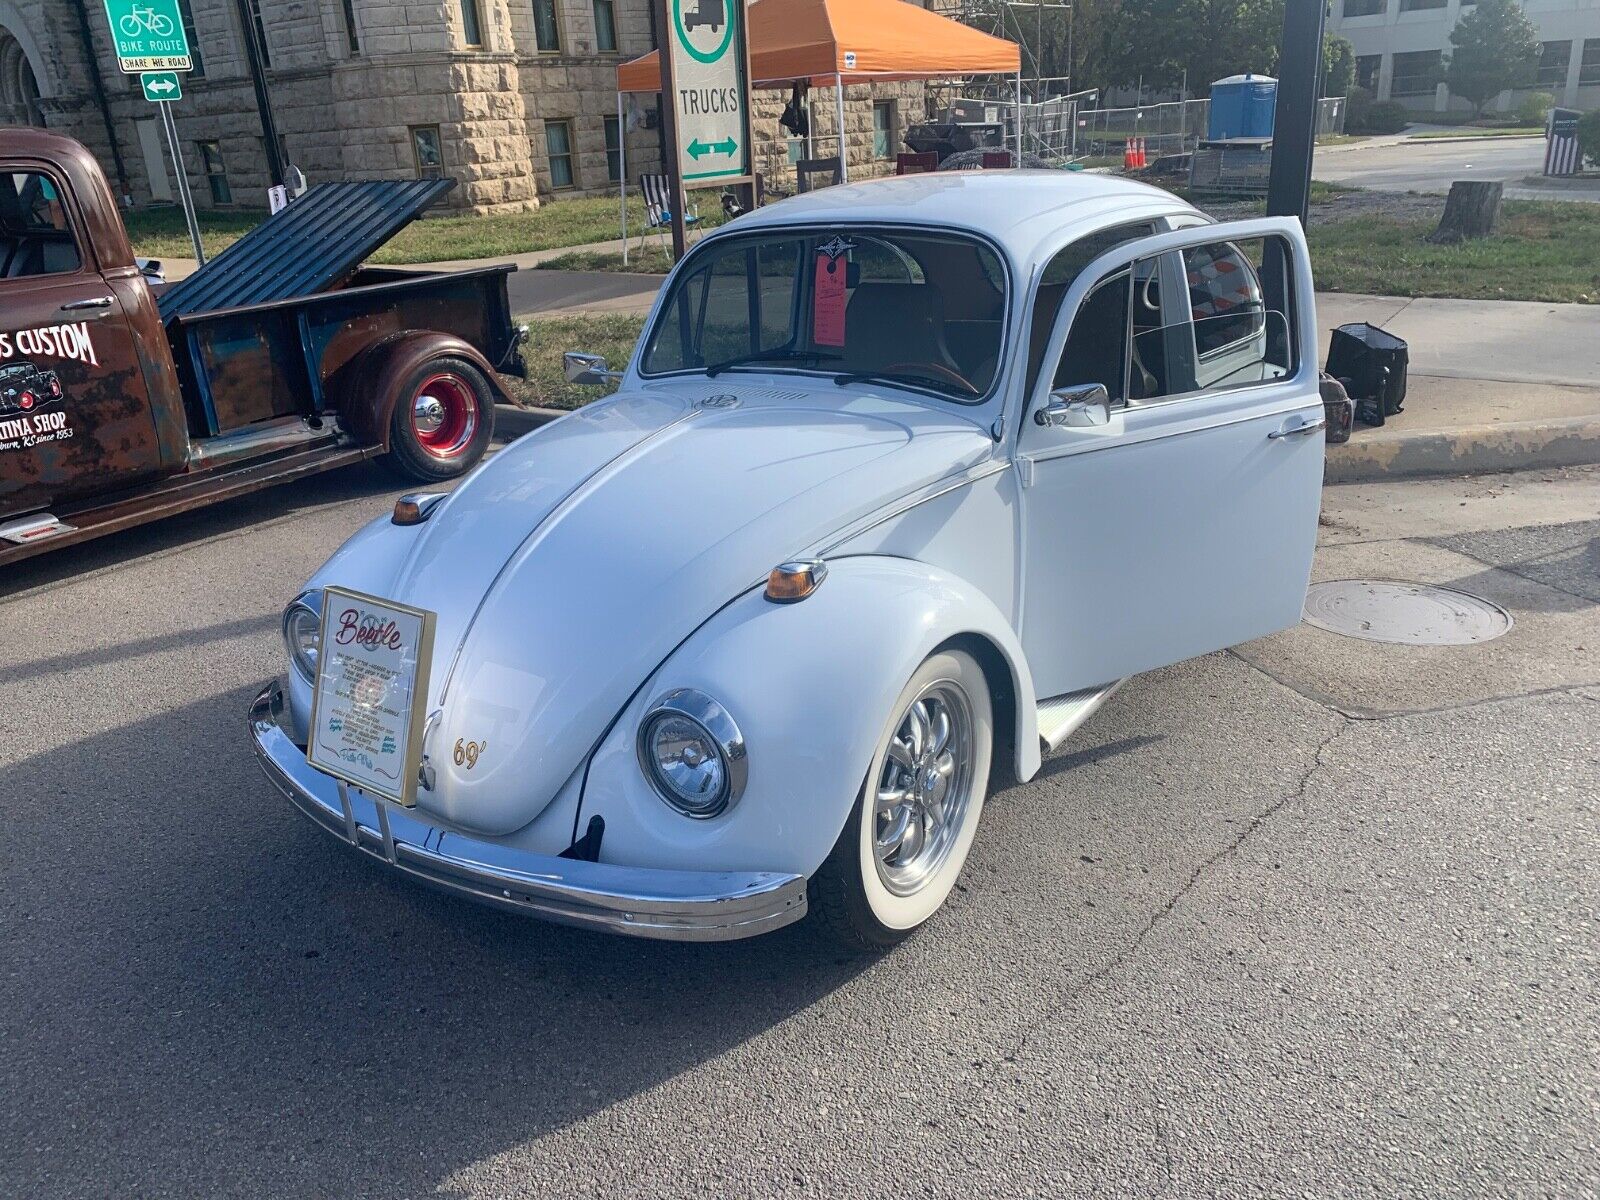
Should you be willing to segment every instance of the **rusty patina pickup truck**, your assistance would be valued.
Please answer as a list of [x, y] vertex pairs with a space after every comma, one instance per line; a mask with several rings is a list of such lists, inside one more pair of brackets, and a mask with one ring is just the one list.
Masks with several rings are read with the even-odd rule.
[[43, 130], [0, 127], [0, 565], [49, 549], [370, 457], [379, 457], [405, 478], [432, 483], [469, 470], [487, 450], [501, 387], [496, 372], [522, 374], [519, 345], [525, 333], [510, 321], [506, 265], [457, 273], [368, 268], [362, 260], [452, 187], [450, 179], [321, 184], [159, 297], [137, 264], [107, 181], [93, 157], [78, 142]]

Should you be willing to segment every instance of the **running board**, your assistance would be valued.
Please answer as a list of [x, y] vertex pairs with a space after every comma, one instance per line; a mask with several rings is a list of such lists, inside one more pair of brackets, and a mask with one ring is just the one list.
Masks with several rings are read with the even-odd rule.
[[1057, 750], [1103, 704], [1117, 691], [1125, 680], [1119, 680], [1110, 684], [1090, 688], [1037, 702], [1037, 723], [1040, 736], [1047, 753]]

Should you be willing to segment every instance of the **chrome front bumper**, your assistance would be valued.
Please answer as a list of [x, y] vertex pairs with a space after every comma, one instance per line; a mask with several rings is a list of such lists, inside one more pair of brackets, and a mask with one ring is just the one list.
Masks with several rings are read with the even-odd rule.
[[254, 748], [269, 779], [303, 814], [330, 833], [401, 872], [441, 888], [495, 906], [562, 923], [640, 937], [690, 941], [733, 940], [767, 932], [800, 919], [807, 911], [806, 880], [800, 876], [769, 872], [707, 872], [636, 868], [534, 854], [431, 826], [410, 810], [370, 797], [311, 767], [287, 730], [282, 687], [274, 680], [261, 691], [251, 708], [249, 726]]

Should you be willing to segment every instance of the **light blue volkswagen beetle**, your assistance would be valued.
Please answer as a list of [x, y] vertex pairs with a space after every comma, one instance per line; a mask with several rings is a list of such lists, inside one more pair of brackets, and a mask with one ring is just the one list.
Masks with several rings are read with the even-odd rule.
[[[445, 496], [412, 496], [338, 549], [284, 614], [289, 670], [259, 694], [248, 723], [267, 776], [311, 820], [399, 872], [514, 911], [625, 934], [702, 941], [758, 935], [815, 913], [855, 946], [889, 947], [929, 920], [948, 896], [970, 852], [992, 778], [1028, 779], [1125, 677], [1277, 631], [1298, 621], [1314, 549], [1323, 461], [1312, 281], [1300, 226], [1282, 218], [1218, 225], [1168, 193], [1115, 178], [1028, 171], [932, 174], [863, 182], [796, 197], [741, 218], [700, 242], [669, 277], [617, 392], [510, 445]], [[569, 373], [582, 382], [615, 378], [598, 358], [569, 354]]]

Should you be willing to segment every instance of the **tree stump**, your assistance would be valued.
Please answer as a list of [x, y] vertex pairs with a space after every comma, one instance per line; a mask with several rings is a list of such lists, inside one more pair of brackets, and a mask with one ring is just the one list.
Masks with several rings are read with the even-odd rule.
[[1435, 244], [1458, 244], [1467, 240], [1487, 236], [1494, 232], [1501, 214], [1504, 185], [1498, 181], [1454, 181], [1451, 186], [1439, 226], [1426, 240]]

